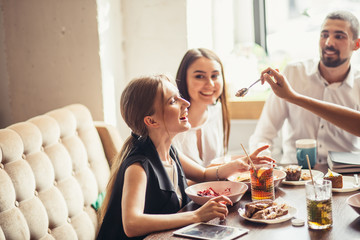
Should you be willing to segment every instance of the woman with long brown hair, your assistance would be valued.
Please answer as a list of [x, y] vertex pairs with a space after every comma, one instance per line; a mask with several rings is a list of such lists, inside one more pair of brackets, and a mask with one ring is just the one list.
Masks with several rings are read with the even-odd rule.
[[177, 85], [181, 95], [185, 99], [190, 102], [189, 113], [188, 119], [192, 127], [189, 131], [179, 134], [174, 139], [174, 144], [179, 152], [192, 159], [205, 167], [209, 166], [213, 159], [224, 157], [228, 148], [230, 125], [229, 111], [228, 111], [225, 81], [223, 65], [219, 57], [213, 51], [203, 48], [195, 48], [187, 51], [182, 60], [178, 69], [176, 79]]
[[[189, 103], [180, 97], [178, 90], [165, 75], [155, 75], [136, 79], [130, 82], [124, 90], [121, 97], [121, 112], [122, 116], [132, 132], [130, 137], [126, 141], [116, 160], [112, 166], [110, 180], [108, 184], [104, 201], [100, 211], [100, 219], [101, 225], [97, 239], [140, 239], [152, 232], [181, 227], [195, 222], [208, 221], [217, 217], [224, 219], [228, 213], [226, 204], [233, 204], [226, 196], [215, 197], [196, 210], [187, 212], [176, 213], [188, 203], [189, 199], [185, 192], [187, 178], [199, 182], [226, 178], [235, 173], [248, 170], [249, 166], [246, 162], [241, 160], [233, 161], [219, 167], [205, 168], [188, 159], [179, 159], [176, 149], [171, 144], [173, 137], [180, 132], [187, 131], [190, 127], [187, 117]], [[252, 160], [256, 162], [269, 161], [274, 161], [267, 157], [256, 157], [260, 152], [269, 146], [265, 146], [255, 151], [251, 156]]]

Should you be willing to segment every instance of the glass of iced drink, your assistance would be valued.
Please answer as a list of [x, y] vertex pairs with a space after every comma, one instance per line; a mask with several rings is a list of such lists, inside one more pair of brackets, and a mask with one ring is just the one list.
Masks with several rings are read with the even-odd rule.
[[259, 164], [255, 165], [255, 168], [251, 168], [250, 171], [251, 190], [252, 200], [254, 201], [268, 199], [274, 200], [275, 199], [274, 190], [273, 163], [267, 163], [265, 164]]
[[313, 183], [309, 181], [305, 183], [306, 194], [307, 210], [307, 215], [308, 227], [312, 229], [326, 229], [331, 227], [333, 222], [332, 219], [332, 184], [330, 180], [319, 179]]

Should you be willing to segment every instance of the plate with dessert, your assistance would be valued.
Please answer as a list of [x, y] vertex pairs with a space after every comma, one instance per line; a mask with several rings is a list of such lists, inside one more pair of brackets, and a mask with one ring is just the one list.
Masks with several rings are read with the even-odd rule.
[[297, 212], [296, 208], [289, 206], [288, 204], [270, 200], [263, 200], [259, 201], [250, 202], [245, 204], [245, 208], [239, 208], [238, 211], [240, 216], [245, 219], [252, 222], [264, 223], [269, 224], [275, 224], [287, 221], [291, 219]]
[[[284, 184], [291, 185], [305, 185], [305, 182], [310, 181], [311, 179], [310, 171], [306, 169], [301, 169], [301, 166], [295, 165], [290, 165], [283, 168], [286, 173], [286, 177], [282, 183]], [[315, 170], [311, 170], [314, 179], [317, 179], [323, 177], [324, 175], [321, 171]]]
[[332, 191], [335, 192], [348, 192], [355, 191], [360, 189], [360, 184], [356, 185], [355, 182], [355, 178], [352, 176], [344, 176], [341, 174], [334, 172], [329, 169], [328, 170], [328, 171], [324, 177], [324, 179], [330, 180], [332, 183]]

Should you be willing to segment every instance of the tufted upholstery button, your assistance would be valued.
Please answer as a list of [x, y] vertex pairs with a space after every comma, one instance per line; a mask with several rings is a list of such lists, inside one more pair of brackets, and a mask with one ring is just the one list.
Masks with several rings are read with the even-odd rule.
[[79, 135], [78, 131], [75, 131], [75, 135], [78, 136], [79, 136]]
[[91, 165], [89, 161], [88, 163], [88, 167], [91, 168]]
[[83, 210], [83, 211], [87, 211], [85, 210], [87, 209], [84, 205]]
[[[7, 129], [0, 129], [0, 168], [5, 169], [0, 171], [0, 239], [7, 238], [41, 238], [92, 239], [96, 238], [95, 227], [99, 225], [94, 210], [90, 205], [98, 193], [98, 189], [105, 189], [110, 172], [108, 162], [103, 152], [106, 147], [119, 142], [112, 142], [112, 137], [118, 137], [117, 129], [109, 129], [112, 136], [105, 136], [106, 145], [102, 144], [99, 134], [96, 129], [89, 110], [79, 104], [73, 104], [69, 107], [52, 110], [46, 114], [13, 125]], [[91, 158], [91, 169], [88, 168], [88, 158]], [[78, 137], [74, 135], [78, 127]], [[5, 221], [5, 226], [1, 223]]]

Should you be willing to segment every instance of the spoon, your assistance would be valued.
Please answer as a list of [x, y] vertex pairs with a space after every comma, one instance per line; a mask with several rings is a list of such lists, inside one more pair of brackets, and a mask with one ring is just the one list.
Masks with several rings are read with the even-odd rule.
[[260, 81], [262, 80], [260, 79], [257, 80], [253, 83], [247, 88], [243, 88], [237, 91], [235, 95], [237, 97], [243, 97], [247, 94], [249, 89], [254, 85]]
[[242, 144], [241, 143], [241, 148], [242, 146], [243, 150], [245, 153], [248, 159], [248, 163], [249, 162], [251, 166], [254, 170], [254, 172], [256, 168], [254, 164], [246, 151]]
[[306, 153], [306, 157], [307, 161], [310, 174], [312, 183], [314, 188], [315, 199], [317, 199], [316, 189], [315, 186], [313, 177], [311, 169], [311, 166], [308, 155]]
[[[237, 91], [235, 95], [237, 97], [243, 97], [247, 94], [249, 89], [254, 85], [260, 81], [262, 80], [260, 79], [258, 79], [247, 88], [243, 88]], [[270, 72], [272, 71], [268, 71], [268, 74], [272, 73]], [[277, 68], [276, 70], [278, 71]]]

